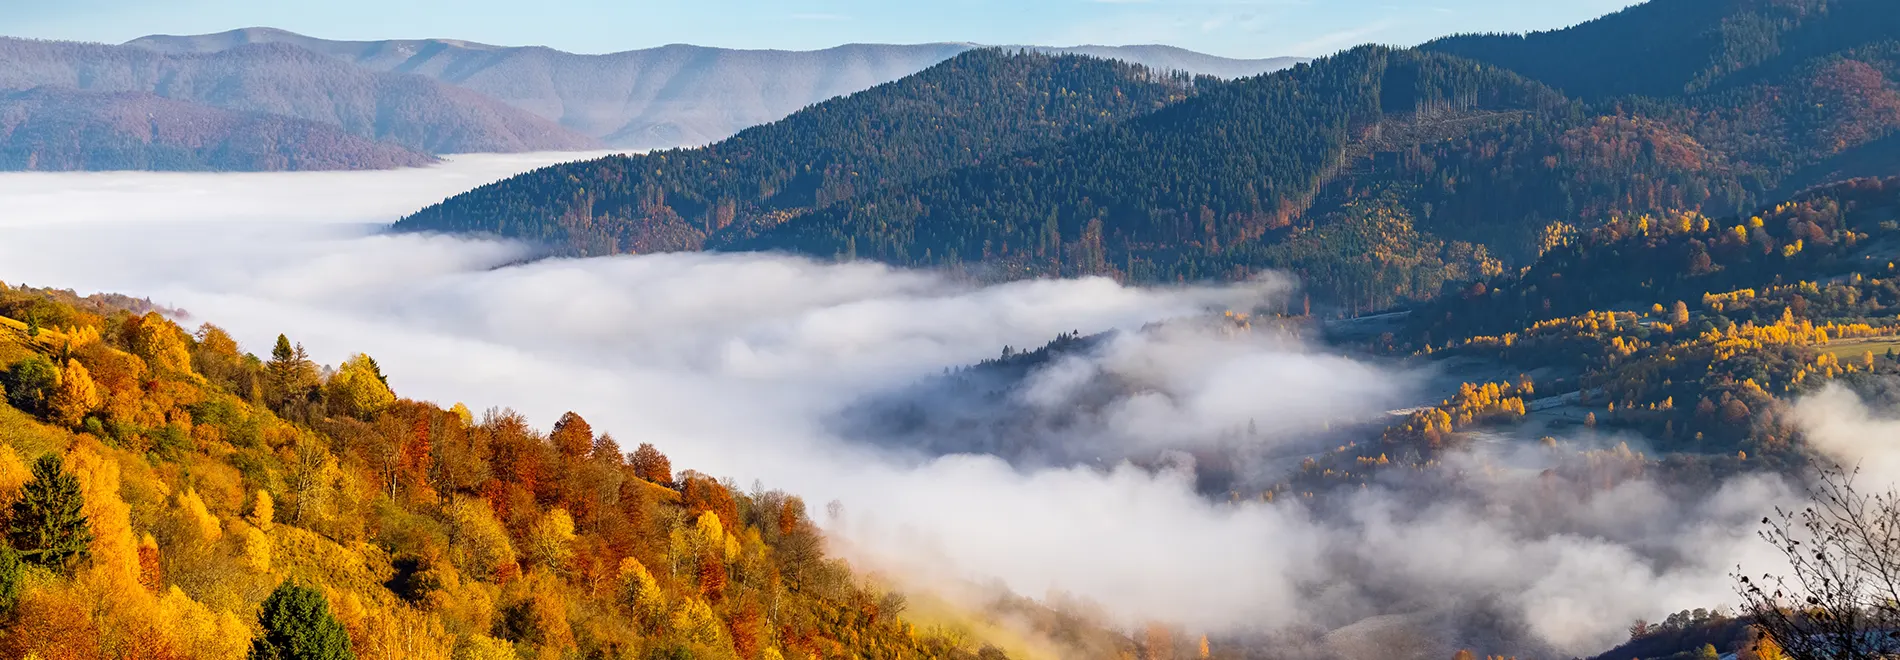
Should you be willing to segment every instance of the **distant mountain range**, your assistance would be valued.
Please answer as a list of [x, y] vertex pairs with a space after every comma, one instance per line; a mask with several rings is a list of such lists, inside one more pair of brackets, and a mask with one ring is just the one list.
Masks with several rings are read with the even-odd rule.
[[234, 111], [264, 113], [334, 125], [353, 135], [389, 143], [421, 154], [595, 149], [600, 143], [539, 117], [475, 93], [414, 75], [371, 71], [288, 45], [258, 44], [210, 54], [170, 55], [135, 47], [9, 39], [0, 39], [0, 89], [65, 88], [85, 92], [146, 93], [172, 100]]
[[136, 92], [83, 92], [66, 88], [41, 87], [23, 91], [0, 92], [0, 170], [58, 171], [62, 170], [255, 171], [360, 169], [422, 166], [433, 162], [432, 157], [391, 144], [354, 135], [334, 125], [264, 113], [239, 112]]
[[[481, 93], [616, 147], [638, 150], [709, 144], [753, 126], [778, 120], [812, 104], [894, 81], [981, 46], [963, 43], [907, 45], [849, 45], [817, 51], [736, 50], [679, 45], [601, 55], [581, 55], [540, 47], [504, 47], [447, 39], [364, 41], [332, 41], [269, 28], [253, 28], [200, 36], [147, 36], [126, 44], [176, 56], [214, 54], [260, 44], [291, 45], [376, 71], [415, 74]], [[1246, 77], [1283, 69], [1301, 61], [1295, 58], [1245, 60], [1222, 58], [1166, 46], [1086, 47], [1067, 48], [1026, 47], [1039, 52], [1086, 55], [1119, 60], [1160, 70], [1230, 78]]]
[[[661, 149], [714, 142], [821, 102], [898, 80], [977, 47], [971, 44], [851, 45], [811, 52], [732, 50], [679, 45], [604, 55], [578, 55], [540, 47], [501, 47], [454, 40], [331, 41], [264, 27], [208, 35], [142, 37], [122, 46], [0, 38], [0, 170], [75, 169], [255, 170], [370, 169], [417, 165], [449, 153], [591, 150], [611, 146], [633, 150]], [[1254, 75], [1294, 65], [1297, 59], [1235, 60], [1163, 46], [1099, 47], [1029, 49], [1119, 59], [1161, 71], [1226, 78]]]
[[[1240, 278], [1267, 268], [1298, 272], [1316, 301], [1350, 313], [1436, 296], [1445, 288], [1521, 265], [1581, 230], [1618, 218], [1748, 213], [1794, 189], [1845, 176], [1900, 174], [1890, 150], [1900, 127], [1900, 4], [1887, 0], [1656, 0], [1571, 29], [1533, 35], [1456, 37], [1406, 50], [1365, 46], [1279, 73], [1227, 82], [1191, 81], [1173, 103], [1143, 114], [1030, 134], [971, 163], [953, 154], [914, 155], [866, 180], [847, 167], [810, 198], [719, 192], [724, 167], [694, 168], [729, 153], [779, 153], [821, 145], [848, 145], [842, 159], [878, 159], [876, 143], [857, 145], [854, 135], [890, 130], [883, 112], [840, 124], [817, 116], [840, 108], [822, 105], [707, 149], [560, 166], [472, 191], [406, 218], [397, 228], [495, 232], [548, 242], [572, 254], [652, 249], [635, 238], [680, 223], [706, 231], [705, 240], [663, 249], [784, 250], [828, 258], [869, 258], [900, 265], [960, 267], [985, 276], [1112, 275], [1142, 282]], [[966, 54], [914, 79], [933, 83], [883, 88], [879, 106], [1016, 107], [1017, 89], [987, 85]], [[1064, 91], [1099, 99], [1123, 92], [1130, 80], [1097, 75]], [[931, 131], [992, 131], [980, 115], [949, 112]], [[950, 105], [935, 97], [947, 91], [968, 96]], [[760, 192], [797, 177], [767, 177]], [[1628, 67], [1585, 67], [1580, 62], [1626, 62]]]

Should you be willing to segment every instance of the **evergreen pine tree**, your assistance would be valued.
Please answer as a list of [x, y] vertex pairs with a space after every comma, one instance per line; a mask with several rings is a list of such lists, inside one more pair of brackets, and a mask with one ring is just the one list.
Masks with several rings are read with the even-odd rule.
[[29, 413], [38, 414], [45, 412], [48, 399], [53, 395], [59, 384], [59, 370], [49, 361], [37, 355], [16, 363], [5, 375], [5, 392], [11, 405]]
[[63, 566], [86, 555], [93, 536], [83, 509], [84, 501], [77, 478], [64, 472], [61, 457], [49, 453], [37, 460], [31, 469], [33, 480], [24, 485], [20, 498], [12, 504], [8, 540], [24, 559], [46, 566]]
[[261, 633], [254, 638], [248, 660], [351, 660], [355, 659], [346, 631], [328, 610], [328, 604], [322, 595], [312, 589], [285, 581], [264, 601], [259, 617]]
[[272, 351], [272, 362], [275, 364], [284, 364], [290, 362], [294, 355], [292, 345], [286, 335], [280, 334], [277, 338]]

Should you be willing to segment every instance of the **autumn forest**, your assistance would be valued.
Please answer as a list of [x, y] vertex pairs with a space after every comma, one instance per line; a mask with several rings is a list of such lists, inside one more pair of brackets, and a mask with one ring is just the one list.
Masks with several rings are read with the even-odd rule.
[[[431, 54], [501, 52], [469, 41], [233, 43], [274, 33], [155, 38], [180, 50], [1, 40], [22, 71], [47, 53], [91, 54], [77, 76], [192, 87], [208, 105], [180, 116], [171, 97], [34, 87], [0, 94], [0, 144], [70, 164], [109, 160], [163, 170], [397, 168], [374, 173], [0, 173], [0, 660], [900, 660], [1812, 659], [1900, 657], [1900, 555], [1891, 539], [1900, 504], [1900, 6], [1887, 0], [1650, 0], [1566, 29], [1348, 47], [1265, 74], [1231, 78], [1043, 49], [970, 46], [709, 144], [622, 154], [448, 154], [460, 140], [504, 140], [512, 151], [593, 146], [538, 100], [492, 100], [463, 88], [529, 89], [527, 69], [442, 68]], [[218, 64], [266, 55], [295, 63], [311, 82], [363, 91], [353, 105]], [[268, 93], [346, 116], [354, 131], [243, 109]], [[579, 65], [524, 47], [535, 75]], [[99, 111], [107, 120], [48, 119], [16, 108]], [[611, 82], [604, 68], [546, 76]], [[703, 74], [682, 59], [669, 86]]]

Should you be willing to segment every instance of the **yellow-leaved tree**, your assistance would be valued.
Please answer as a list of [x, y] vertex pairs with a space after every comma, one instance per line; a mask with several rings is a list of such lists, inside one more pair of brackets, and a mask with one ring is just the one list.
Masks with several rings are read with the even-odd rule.
[[644, 630], [653, 631], [660, 624], [665, 613], [665, 597], [656, 579], [637, 558], [629, 557], [621, 561], [618, 571], [619, 585], [622, 602], [634, 616]]
[[445, 628], [440, 619], [402, 605], [370, 609], [360, 621], [360, 637], [353, 635], [353, 647], [359, 660], [451, 660], [456, 640]]
[[190, 534], [188, 542], [209, 546], [220, 540], [223, 535], [223, 523], [216, 515], [211, 513], [202, 499], [195, 490], [188, 488], [176, 497], [176, 514]]
[[85, 607], [97, 632], [95, 638], [103, 658], [131, 656], [133, 650], [174, 643], [167, 632], [156, 628], [161, 602], [143, 584], [138, 539], [133, 530], [129, 505], [120, 497], [121, 465], [107, 449], [92, 442], [81, 442], [68, 450], [64, 458], [70, 474], [75, 476], [84, 499], [82, 508], [93, 535], [88, 562], [73, 579], [72, 592]]
[[567, 511], [558, 508], [550, 510], [537, 521], [530, 533], [527, 548], [533, 561], [556, 571], [564, 571], [575, 554], [572, 545], [576, 538], [574, 521]]
[[375, 361], [365, 354], [357, 354], [344, 362], [326, 386], [332, 411], [337, 414], [365, 419], [395, 402], [395, 397]]
[[33, 479], [31, 472], [19, 455], [11, 446], [0, 444], [0, 505], [9, 504], [20, 493], [20, 488]]
[[463, 569], [474, 575], [488, 578], [508, 572], [516, 568], [517, 555], [506, 529], [496, 517], [487, 502], [477, 498], [457, 497], [448, 508], [452, 552]]
[[261, 530], [253, 526], [239, 526], [237, 533], [241, 562], [246, 569], [254, 573], [265, 574], [271, 572], [272, 558], [272, 544], [268, 536]]
[[513, 660], [517, 657], [515, 647], [508, 642], [484, 635], [476, 634], [462, 637], [456, 645], [453, 656], [454, 660]]
[[464, 427], [474, 426], [474, 421], [473, 414], [466, 404], [458, 402], [451, 407], [450, 412], [456, 416], [461, 422]]
[[205, 658], [237, 658], [243, 656], [250, 645], [251, 630], [246, 622], [233, 613], [215, 611], [203, 604], [193, 600], [176, 587], [171, 587], [158, 603], [156, 625], [169, 639], [169, 646], [178, 653], [178, 657]]
[[256, 494], [250, 511], [246, 518], [251, 524], [260, 530], [267, 532], [271, 530], [274, 523], [274, 501], [266, 491], [258, 490]]
[[713, 612], [711, 606], [705, 599], [697, 597], [687, 597], [673, 613], [670, 622], [673, 630], [690, 643], [728, 652], [730, 647], [726, 640], [725, 627]]
[[174, 323], [155, 312], [149, 312], [144, 315], [127, 319], [122, 327], [130, 352], [145, 360], [149, 368], [162, 373], [192, 374], [191, 360], [186, 333]]
[[76, 427], [90, 414], [100, 408], [104, 402], [93, 379], [87, 369], [78, 360], [68, 360], [60, 376], [60, 381], [49, 403], [53, 421], [61, 426]]

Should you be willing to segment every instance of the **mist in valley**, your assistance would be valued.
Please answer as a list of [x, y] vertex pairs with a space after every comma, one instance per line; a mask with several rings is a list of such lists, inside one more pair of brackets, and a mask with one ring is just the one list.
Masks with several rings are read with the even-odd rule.
[[[1566, 476], [1565, 457], [1530, 438], [1508, 438], [1447, 459], [1441, 469], [1390, 475], [1356, 491], [1265, 499], [1239, 490], [1277, 482], [1352, 427], [1381, 421], [1386, 410], [1425, 403], [1425, 375], [1400, 364], [1342, 355], [1294, 329], [1257, 321], [1244, 331], [1222, 313], [1280, 310], [1298, 283], [1277, 275], [1234, 285], [1138, 288], [1101, 278], [982, 284], [862, 262], [835, 264], [770, 254], [679, 254], [539, 260], [535, 245], [383, 231], [397, 216], [478, 184], [571, 155], [460, 156], [437, 168], [371, 173], [190, 175], [130, 173], [0, 175], [0, 280], [139, 296], [225, 328], [253, 353], [287, 332], [320, 363], [335, 364], [360, 351], [376, 357], [400, 395], [475, 408], [512, 407], [543, 427], [572, 409], [628, 446], [651, 441], [684, 467], [838, 504], [825, 522], [844, 553], [920, 591], [996, 583], [1029, 597], [1087, 601], [1117, 626], [1163, 621], [1220, 639], [1262, 640], [1269, 657], [1445, 657], [1463, 645], [1541, 657], [1596, 654], [1626, 639], [1630, 621], [1735, 601], [1729, 572], [1775, 570], [1778, 555], [1753, 535], [1764, 511], [1799, 500], [1798, 487], [1766, 473], [1693, 488], [1633, 473], [1606, 486]], [[1900, 428], [1838, 390], [1800, 405], [1819, 447], [1887, 485], [1900, 475]], [[1001, 348], [1033, 349], [1071, 331], [1094, 340], [983, 386], [974, 400], [937, 397], [947, 372], [999, 356]], [[1569, 448], [1642, 449], [1642, 438], [1575, 434], [1559, 439]], [[914, 414], [899, 430], [863, 422], [867, 407], [898, 402]], [[1201, 477], [1211, 455], [1230, 457], [1218, 489]]]

